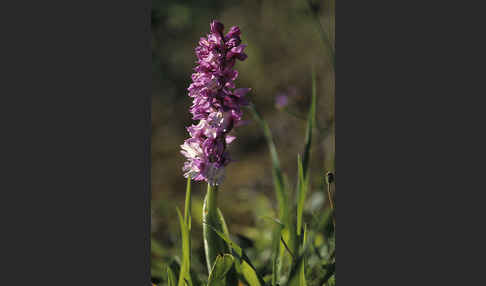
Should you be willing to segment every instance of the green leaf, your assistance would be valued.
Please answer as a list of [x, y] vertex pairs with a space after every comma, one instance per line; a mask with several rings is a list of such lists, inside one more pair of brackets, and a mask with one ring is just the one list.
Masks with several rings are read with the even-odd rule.
[[232, 241], [226, 233], [224, 233], [216, 228], [212, 225], [206, 222], [203, 222], [204, 226], [205, 225], [213, 231], [231, 247], [238, 257], [242, 257], [243, 256], [243, 252], [241, 248], [237, 244]]
[[237, 266], [238, 262], [236, 259], [235, 262], [231, 268], [228, 272], [226, 276], [226, 282], [225, 286], [238, 286], [239, 284], [239, 278], [237, 270]]
[[294, 259], [295, 257], [291, 254], [296, 254], [298, 251], [298, 240], [296, 228], [297, 218], [296, 211], [295, 207], [294, 209], [293, 207], [292, 212], [293, 215], [289, 218], [289, 222], [283, 230], [282, 232], [282, 236], [286, 243], [286, 248], [288, 248], [290, 255], [289, 254], [290, 262], [294, 264]]
[[[171, 269], [172, 273], [176, 276], [174, 277], [178, 277], [180, 273], [180, 265], [176, 259], [172, 259], [168, 266], [167, 267]], [[178, 281], [176, 280], [175, 280], [176, 282]]]
[[[306, 286], [307, 284], [305, 277], [305, 270], [306, 256], [309, 251], [309, 245], [306, 243], [307, 239], [307, 225], [304, 225], [304, 228], [302, 244], [299, 252], [299, 256], [295, 259], [289, 274], [289, 278], [286, 284], [288, 286]], [[322, 285], [321, 283], [317, 285]]]
[[224, 254], [223, 256], [219, 255], [217, 256], [213, 267], [210, 273], [208, 280], [208, 286], [224, 286], [226, 285], [225, 280], [227, 274], [233, 266], [234, 260], [233, 256], [230, 254]]
[[278, 285], [279, 281], [278, 282], [279, 274], [279, 269], [281, 269], [281, 262], [279, 252], [280, 254], [280, 246], [281, 234], [283, 227], [283, 225], [277, 222], [276, 223], [272, 235], [272, 286], [274, 286]]
[[302, 249], [305, 249], [307, 240], [307, 224], [304, 224], [304, 229], [303, 238], [302, 245]]
[[295, 260], [295, 262], [290, 272], [289, 277], [289, 278], [286, 285], [289, 286], [302, 286], [301, 283], [301, 277], [300, 273], [301, 273], [304, 262], [304, 257], [305, 256], [301, 255]]
[[[235, 265], [230, 270], [227, 275], [226, 284], [226, 286], [238, 286], [238, 277], [236, 269], [236, 262]], [[217, 210], [218, 214], [218, 218], [222, 227], [223, 232], [228, 238], [229, 236], [229, 231], [221, 210], [218, 208]], [[230, 252], [231, 248], [228, 244], [227, 247], [228, 252]]]
[[[305, 257], [304, 257], [300, 267], [299, 278], [299, 285], [301, 286], [305, 286], [307, 285], [305, 277]], [[307, 225], [304, 225], [304, 231], [303, 236], [302, 249], [305, 249], [307, 237]]]
[[303, 160], [303, 173], [305, 179], [308, 173], [310, 157], [310, 152], [312, 140], [312, 131], [315, 124], [316, 110], [316, 81], [315, 72], [312, 68], [312, 94], [311, 103], [308, 115], [306, 132], [305, 139], [305, 146]]
[[190, 233], [188, 227], [185, 222], [179, 209], [180, 208], [176, 208], [178, 214], [182, 237], [182, 256], [181, 269], [178, 282], [178, 286], [185, 286], [186, 283], [192, 286], [192, 281], [190, 273], [190, 254], [191, 250], [190, 241]]
[[291, 247], [289, 247], [289, 243], [286, 242], [286, 240], [289, 240], [289, 230], [287, 229], [283, 229], [281, 238], [280, 239], [284, 247], [284, 248], [293, 260], [295, 257], [293, 252], [291, 249]]
[[300, 155], [298, 155], [298, 171], [297, 194], [297, 202], [298, 200], [297, 207], [297, 236], [299, 236], [300, 238], [302, 226], [302, 219], [305, 201], [308, 185], [308, 179], [304, 177], [303, 167], [302, 162]]
[[212, 230], [222, 239], [228, 244], [233, 251], [233, 255], [237, 257], [241, 263], [240, 268], [243, 276], [250, 286], [261, 286], [265, 285], [264, 281], [257, 273], [255, 268], [242, 248], [231, 240], [228, 235], [218, 230], [211, 225], [205, 223], [206, 226]]
[[244, 260], [241, 263], [241, 270], [242, 274], [246, 281], [250, 286], [264, 286], [265, 284], [262, 278], [260, 278], [253, 267]]
[[167, 271], [168, 283], [169, 286], [176, 286], [176, 281], [177, 283], [176, 277], [174, 273], [170, 267], [167, 267]]
[[299, 286], [305, 286], [307, 285], [305, 277], [305, 272], [304, 265], [306, 264], [302, 263], [301, 263], [299, 275]]
[[227, 235], [229, 238], [229, 231], [226, 223], [222, 213], [220, 209], [218, 208], [217, 210], [219, 223], [221, 224], [222, 229], [223, 233]]

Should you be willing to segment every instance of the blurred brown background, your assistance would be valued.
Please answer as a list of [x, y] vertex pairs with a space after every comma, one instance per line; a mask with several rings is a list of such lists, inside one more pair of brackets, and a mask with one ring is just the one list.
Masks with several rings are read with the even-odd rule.
[[[291, 182], [295, 186], [298, 153], [302, 153], [304, 144], [305, 120], [311, 96], [311, 70], [314, 65], [317, 78], [317, 120], [311, 156], [311, 188], [308, 198], [315, 202], [323, 201], [322, 192], [315, 192], [322, 187], [322, 175], [327, 171], [334, 170], [334, 73], [329, 54], [329, 42], [334, 43], [333, 8], [329, 1], [286, 0], [210, 1], [154, 1], [152, 15], [153, 73], [152, 122], [152, 226], [153, 272], [160, 271], [162, 264], [180, 252], [178, 223], [175, 207], [183, 208], [186, 181], [182, 174], [183, 157], [180, 153], [180, 146], [188, 136], [185, 127], [192, 123], [189, 107], [192, 101], [186, 92], [196, 59], [194, 50], [200, 38], [208, 33], [210, 20], [217, 19], [224, 23], [226, 32], [232, 25], [238, 25], [242, 32], [242, 42], [247, 44], [248, 59], [235, 65], [240, 74], [236, 82], [237, 87], [252, 87], [250, 98], [270, 125], [284, 172], [288, 175]], [[220, 205], [232, 234], [241, 234], [250, 240], [260, 243], [265, 225], [259, 218], [265, 215], [274, 216], [276, 203], [273, 191], [269, 153], [261, 131], [249, 112], [245, 112], [245, 119], [251, 120], [249, 124], [236, 129], [237, 140], [232, 144], [230, 151], [234, 161], [226, 169], [226, 179], [220, 188]], [[202, 183], [193, 183], [193, 250], [196, 266], [201, 255], [200, 222], [202, 203], [206, 185]], [[275, 100], [278, 95], [288, 96], [289, 102], [286, 110], [276, 107]]]

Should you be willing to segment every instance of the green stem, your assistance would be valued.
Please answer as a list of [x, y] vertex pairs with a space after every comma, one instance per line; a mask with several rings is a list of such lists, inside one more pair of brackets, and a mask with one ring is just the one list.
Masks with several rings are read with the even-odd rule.
[[208, 183], [207, 193], [204, 201], [203, 210], [203, 238], [208, 272], [210, 272], [217, 256], [224, 253], [230, 253], [230, 249], [224, 240], [220, 238], [218, 234], [210, 228], [212, 227], [221, 232], [226, 233], [227, 231], [222, 217], [218, 211], [217, 203], [218, 195], [218, 190], [217, 186], [212, 186]]
[[215, 218], [217, 215], [217, 207], [218, 191], [218, 187], [216, 186], [212, 186], [208, 184], [207, 192], [206, 196], [205, 201], [207, 207], [205, 211], [206, 214], [212, 218]]

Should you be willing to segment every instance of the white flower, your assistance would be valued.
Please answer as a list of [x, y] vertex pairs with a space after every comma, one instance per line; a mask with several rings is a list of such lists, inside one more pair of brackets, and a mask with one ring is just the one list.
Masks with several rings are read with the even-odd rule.
[[202, 157], [203, 153], [201, 147], [198, 142], [194, 142], [194, 141], [189, 142], [185, 141], [183, 145], [181, 145], [181, 153], [188, 158], [194, 159], [200, 157], [198, 158]]

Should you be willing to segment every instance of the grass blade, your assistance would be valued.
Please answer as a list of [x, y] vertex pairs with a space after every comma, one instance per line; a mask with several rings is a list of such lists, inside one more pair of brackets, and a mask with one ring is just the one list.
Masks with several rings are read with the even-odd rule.
[[168, 268], [167, 266], [167, 270], [168, 284], [170, 286], [176, 286], [176, 277], [174, 273], [169, 266]]
[[272, 286], [275, 286], [279, 284], [278, 278], [280, 277], [279, 273], [279, 269], [281, 269], [280, 264], [280, 247], [281, 233], [283, 228], [282, 224], [276, 222], [276, 224], [273, 231], [272, 238]]
[[263, 286], [265, 285], [263, 281], [257, 274], [254, 268], [244, 260], [241, 263], [241, 270], [242, 274], [249, 286]]
[[309, 167], [310, 156], [310, 152], [312, 140], [312, 130], [315, 125], [316, 109], [316, 77], [315, 72], [313, 67], [312, 72], [312, 95], [311, 102], [308, 115], [306, 131], [305, 140], [305, 145], [303, 159], [303, 170], [304, 178], [306, 178], [308, 173]]
[[[308, 255], [309, 249], [309, 244], [306, 243], [308, 234], [307, 233], [307, 225], [304, 225], [303, 239], [302, 242], [298, 257], [294, 260], [295, 262], [292, 266], [286, 285], [289, 286], [306, 286], [307, 284], [305, 277], [305, 271], [306, 255]], [[322, 285], [321, 283], [317, 285]]]
[[175, 276], [176, 279], [174, 280], [176, 283], [177, 285], [177, 277], [179, 276], [180, 272], [180, 265], [176, 259], [172, 259], [170, 263], [169, 263], [167, 267], [170, 268], [170, 269]]
[[[306, 261], [305, 257], [304, 257], [300, 267], [299, 278], [299, 285], [301, 286], [305, 286], [307, 285], [305, 275], [305, 261]], [[305, 249], [307, 237], [307, 225], [304, 225], [304, 231], [303, 236], [302, 249]]]
[[284, 181], [277, 152], [270, 129], [267, 123], [256, 109], [252, 103], [249, 108], [257, 122], [258, 122], [262, 129], [269, 149], [272, 162], [272, 173], [276, 195], [279, 207], [279, 219], [286, 224], [288, 223], [289, 213], [287, 194], [285, 193], [284, 186]]
[[282, 243], [285, 248], [285, 251], [286, 249], [288, 253], [292, 258], [293, 260], [295, 257], [293, 253], [290, 249], [290, 248], [286, 242], [285, 241], [284, 237], [282, 235], [280, 239]]
[[[263, 131], [269, 150], [272, 163], [272, 170], [273, 182], [278, 205], [279, 220], [285, 225], [287, 236], [285, 237], [289, 242], [290, 246], [294, 251], [295, 240], [296, 242], [294, 221], [290, 214], [290, 205], [288, 201], [288, 194], [287, 185], [280, 167], [280, 163], [276, 149], [271, 131], [267, 123], [256, 109], [254, 105], [250, 104], [249, 108], [253, 116], [259, 124]], [[286, 260], [285, 257], [285, 251], [281, 248], [279, 252], [278, 265], [278, 272], [280, 273]], [[292, 261], [291, 256], [290, 259]]]
[[304, 261], [304, 257], [305, 256], [301, 255], [295, 260], [295, 263], [292, 268], [289, 275], [289, 279], [287, 281], [286, 285], [289, 286], [302, 286], [301, 283], [300, 279], [301, 279], [300, 275], [302, 266]]
[[297, 194], [297, 236], [300, 237], [302, 228], [302, 220], [305, 200], [307, 191], [308, 183], [308, 178], [304, 177], [304, 170], [302, 162], [301, 157], [302, 156], [298, 155], [298, 171]]

